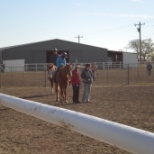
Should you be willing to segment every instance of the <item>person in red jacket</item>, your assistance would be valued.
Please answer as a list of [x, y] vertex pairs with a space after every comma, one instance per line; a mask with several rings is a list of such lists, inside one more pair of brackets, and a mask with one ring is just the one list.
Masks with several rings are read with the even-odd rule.
[[76, 65], [73, 71], [72, 72], [72, 76], [71, 80], [73, 91], [73, 98], [72, 96], [73, 103], [79, 103], [79, 96], [80, 82], [79, 67], [80, 69], [79, 65]]

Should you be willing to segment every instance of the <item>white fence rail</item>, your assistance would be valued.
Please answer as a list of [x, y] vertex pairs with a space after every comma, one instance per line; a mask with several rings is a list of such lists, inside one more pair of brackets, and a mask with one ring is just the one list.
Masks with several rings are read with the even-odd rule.
[[[0, 64], [0, 72], [19, 72], [24, 71], [22, 72], [27, 71], [43, 71], [47, 69], [47, 65], [50, 63], [32, 63], [30, 64], [25, 64], [24, 67], [19, 66], [13, 67], [8, 67], [3, 64]], [[128, 64], [122, 64], [124, 63], [120, 61], [114, 62], [110, 61], [112, 62], [93, 62], [93, 64], [95, 63], [97, 65], [98, 69], [107, 69], [122, 68], [127, 68], [128, 66]], [[141, 66], [141, 65], [145, 65], [146, 67], [147, 62], [140, 62], [136, 63], [129, 63], [129, 67], [132, 68], [137, 68]], [[82, 66], [83, 66], [87, 63], [77, 63], [80, 64]], [[72, 63], [73, 65], [74, 67], [76, 63]], [[154, 62], [151, 62], [152, 65], [154, 65]]]
[[[0, 72], [20, 72], [35, 71], [43, 71], [47, 69], [47, 65], [49, 65], [49, 63], [34, 63], [30, 64], [25, 64], [25, 66], [23, 67], [18, 66], [10, 67], [4, 65], [0, 65]], [[121, 68], [127, 68], [128, 66], [128, 65], [124, 64], [121, 62], [95, 62], [96, 66], [97, 64], [98, 69], [106, 69]], [[134, 63], [136, 64], [129, 64], [129, 68], [130, 67], [132, 68], [136, 68], [138, 67], [138, 63]], [[77, 63], [84, 67], [84, 65], [87, 63]], [[73, 67], [74, 67], [76, 63], [72, 63]]]
[[131, 152], [135, 154], [154, 154], [154, 133], [149, 132], [138, 129], [132, 127], [117, 123], [109, 121], [99, 118], [85, 114], [69, 110], [40, 103], [32, 101], [26, 100], [11, 96], [3, 94], [0, 94], [0, 105], [2, 105], [13, 109], [18, 111], [35, 117], [59, 126], [61, 126], [74, 131], [93, 138], [100, 141], [105, 142], [118, 147], [127, 151]]

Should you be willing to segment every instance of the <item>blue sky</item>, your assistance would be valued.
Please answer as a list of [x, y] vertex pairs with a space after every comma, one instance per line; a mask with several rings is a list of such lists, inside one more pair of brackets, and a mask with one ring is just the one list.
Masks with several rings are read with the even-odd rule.
[[151, 38], [154, 42], [154, 0], [0, 0], [0, 47], [3, 47], [28, 43], [47, 40], [56, 39], [61, 39], [76, 42], [78, 41], [75, 37], [79, 35], [84, 37], [80, 41], [82, 43], [101, 47], [113, 50], [126, 50], [126, 47], [129, 41], [139, 38], [139, 34], [134, 24], [145, 23], [142, 27], [142, 39]]

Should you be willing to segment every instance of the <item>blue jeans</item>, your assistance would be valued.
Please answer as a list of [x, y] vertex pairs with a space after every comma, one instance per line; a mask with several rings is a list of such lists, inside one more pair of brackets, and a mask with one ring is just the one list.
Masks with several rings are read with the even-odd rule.
[[90, 84], [84, 83], [84, 90], [82, 100], [84, 102], [86, 102], [90, 100], [90, 99], [91, 85], [93, 84]]

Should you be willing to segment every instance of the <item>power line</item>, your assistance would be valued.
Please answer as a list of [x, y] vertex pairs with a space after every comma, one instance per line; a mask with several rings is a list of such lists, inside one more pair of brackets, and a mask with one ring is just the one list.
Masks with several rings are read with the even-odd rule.
[[139, 33], [139, 46], [140, 52], [139, 50], [140, 58], [140, 62], [141, 60], [142, 47], [141, 36], [141, 26], [146, 24], [144, 23], [139, 22], [139, 24], [134, 24], [136, 28], [136, 25], [137, 27], [138, 25], [137, 30]]
[[126, 29], [122, 29], [126, 27], [128, 28], [125, 30], [129, 29], [127, 30], [132, 29], [127, 26], [131, 26], [131, 24], [127, 24], [125, 25], [119, 26], [105, 29], [102, 30], [102, 29], [98, 31], [97, 31], [90, 32], [88, 33], [83, 34], [87, 36], [90, 35], [103, 35], [103, 37], [106, 32], [107, 34], [105, 35], [109, 35], [110, 32], [112, 34], [114, 30], [114, 33], [119, 31], [123, 31]]
[[82, 38], [84, 37], [79, 35], [74, 38], [78, 38], [78, 43], [80, 43], [80, 38]]
[[146, 38], [148, 37], [152, 37], [150, 36], [154, 35], [154, 33], [152, 33], [148, 35], [141, 35]]

